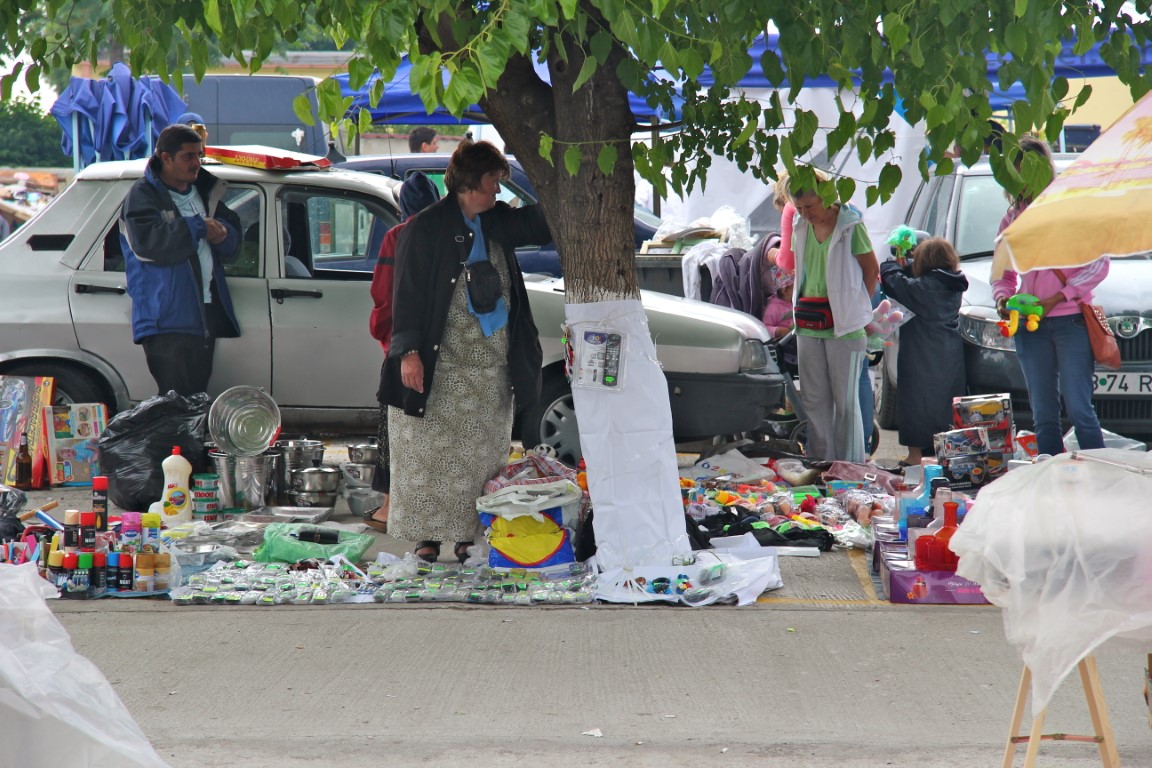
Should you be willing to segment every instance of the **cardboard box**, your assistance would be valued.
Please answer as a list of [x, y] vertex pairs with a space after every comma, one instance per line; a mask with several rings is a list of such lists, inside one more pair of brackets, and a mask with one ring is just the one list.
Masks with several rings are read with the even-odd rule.
[[93, 476], [99, 474], [96, 442], [108, 424], [104, 405], [100, 403], [63, 405], [43, 408], [45, 429], [47, 437], [48, 481], [51, 485], [89, 485]]
[[26, 377], [0, 376], [0, 482], [10, 486], [15, 483], [16, 461], [21, 433], [26, 432], [33, 461], [32, 472], [32, 488], [46, 488], [46, 442], [43, 418], [43, 407], [52, 403], [54, 384], [54, 379], [50, 377]]
[[986, 461], [987, 472], [989, 480], [994, 480], [1000, 477], [1006, 473], [1008, 469], [1008, 463], [1013, 457], [1015, 453], [1007, 452], [991, 451], [987, 454]]
[[943, 469], [943, 476], [949, 480], [950, 485], [953, 490], [961, 490], [978, 489], [990, 481], [988, 470], [988, 452], [976, 453], [949, 457], [941, 460], [941, 465]]
[[986, 429], [988, 440], [988, 445], [987, 450], [990, 452], [998, 452], [1012, 454], [1016, 451], [1014, 430], [1011, 425], [1009, 428]]
[[978, 584], [958, 576], [953, 571], [925, 571], [916, 569], [913, 561], [897, 557], [898, 549], [882, 543], [878, 545], [879, 553], [879, 577], [886, 597], [891, 603], [910, 604], [989, 604]]
[[978, 395], [953, 398], [953, 425], [958, 428], [982, 426], [992, 429], [1009, 429], [1012, 424], [1012, 410], [1010, 396], [1006, 394]]
[[984, 427], [968, 427], [935, 434], [933, 440], [936, 457], [940, 460], [952, 456], [990, 451], [988, 430]]
[[289, 170], [308, 170], [327, 167], [332, 164], [326, 157], [309, 155], [285, 150], [276, 150], [273, 154], [268, 147], [256, 145], [242, 146], [218, 147], [209, 146], [205, 148], [205, 155], [224, 163], [262, 169]]

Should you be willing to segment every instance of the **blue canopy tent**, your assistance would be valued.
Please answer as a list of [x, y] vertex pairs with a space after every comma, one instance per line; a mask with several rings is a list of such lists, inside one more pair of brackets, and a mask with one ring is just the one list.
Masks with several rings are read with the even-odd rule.
[[[1066, 42], [1056, 61], [1055, 75], [1069, 78], [1110, 76], [1115, 73], [1103, 60], [1099, 52], [1099, 44], [1095, 45], [1084, 55], [1074, 55], [1072, 42]], [[740, 88], [765, 88], [788, 87], [790, 83], [773, 84], [765, 77], [761, 64], [762, 55], [769, 50], [778, 51], [779, 35], [774, 33], [759, 36], [748, 51], [753, 61], [752, 66], [736, 86]], [[1000, 55], [989, 52], [986, 56], [988, 77], [994, 81], [999, 70], [1001, 59]], [[831, 87], [837, 85], [832, 78], [823, 75], [805, 80], [805, 87]], [[715, 83], [711, 70], [707, 67], [698, 79], [701, 86], [709, 87]], [[1141, 49], [1141, 60], [1144, 65], [1152, 64], [1152, 43]], [[1022, 87], [1018, 98], [1023, 98]], [[886, 73], [886, 79], [890, 79], [890, 73]]]
[[117, 61], [106, 78], [96, 79], [72, 77], [68, 87], [49, 110], [63, 128], [62, 151], [73, 158], [73, 167], [76, 172], [94, 162], [148, 157], [161, 130], [187, 109], [186, 105], [177, 92], [155, 75], [133, 78], [126, 64]]
[[[469, 124], [487, 124], [488, 120], [479, 105], [470, 105], [458, 119], [440, 105], [430, 114], [420, 97], [411, 91], [409, 77], [412, 66], [408, 58], [404, 56], [394, 77], [385, 84], [381, 98], [376, 105], [369, 104], [372, 84], [381, 78], [375, 72], [359, 90], [351, 88], [348, 74], [337, 75], [333, 78], [340, 83], [342, 95], [354, 99], [347, 112], [348, 117], [355, 119], [363, 109], [370, 110], [373, 124], [415, 124], [422, 125]], [[639, 119], [660, 121], [669, 117], [665, 111], [651, 107], [641, 96], [630, 92], [629, 101], [633, 114]], [[546, 64], [536, 63], [536, 70], [543, 79], [549, 81]]]

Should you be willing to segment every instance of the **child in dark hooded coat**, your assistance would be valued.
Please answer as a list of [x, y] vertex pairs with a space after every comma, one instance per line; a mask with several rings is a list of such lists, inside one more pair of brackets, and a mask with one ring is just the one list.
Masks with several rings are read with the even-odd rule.
[[881, 264], [881, 282], [885, 294], [911, 311], [914, 316], [901, 327], [897, 367], [898, 399], [896, 408], [900, 443], [908, 448], [908, 455], [902, 464], [918, 464], [923, 455], [932, 453], [933, 435], [951, 429], [952, 398], [965, 395], [964, 343], [959, 333], [958, 317], [963, 293], [968, 287], [967, 279], [959, 270], [959, 259], [952, 245], [942, 238], [929, 238], [918, 244], [912, 252], [913, 261], [905, 266], [892, 259]]

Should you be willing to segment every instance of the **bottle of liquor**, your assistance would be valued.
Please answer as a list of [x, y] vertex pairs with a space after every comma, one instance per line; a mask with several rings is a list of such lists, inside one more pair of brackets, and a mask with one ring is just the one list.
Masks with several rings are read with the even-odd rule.
[[32, 486], [32, 458], [29, 448], [27, 432], [21, 432], [19, 447], [16, 458], [16, 467], [14, 487], [20, 490], [31, 490]]

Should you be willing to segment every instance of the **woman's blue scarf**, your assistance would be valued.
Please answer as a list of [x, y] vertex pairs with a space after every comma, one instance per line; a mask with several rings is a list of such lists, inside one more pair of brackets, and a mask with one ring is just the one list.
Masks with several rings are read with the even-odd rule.
[[[494, 309], [487, 313], [479, 313], [474, 309], [470, 297], [465, 289], [469, 312], [478, 318], [484, 336], [489, 337], [507, 325], [509, 315], [507, 305], [503, 297], [498, 300]], [[473, 234], [473, 241], [471, 251], [467, 260], [467, 264], [489, 259], [479, 214], [473, 221], [464, 216], [465, 222]]]

